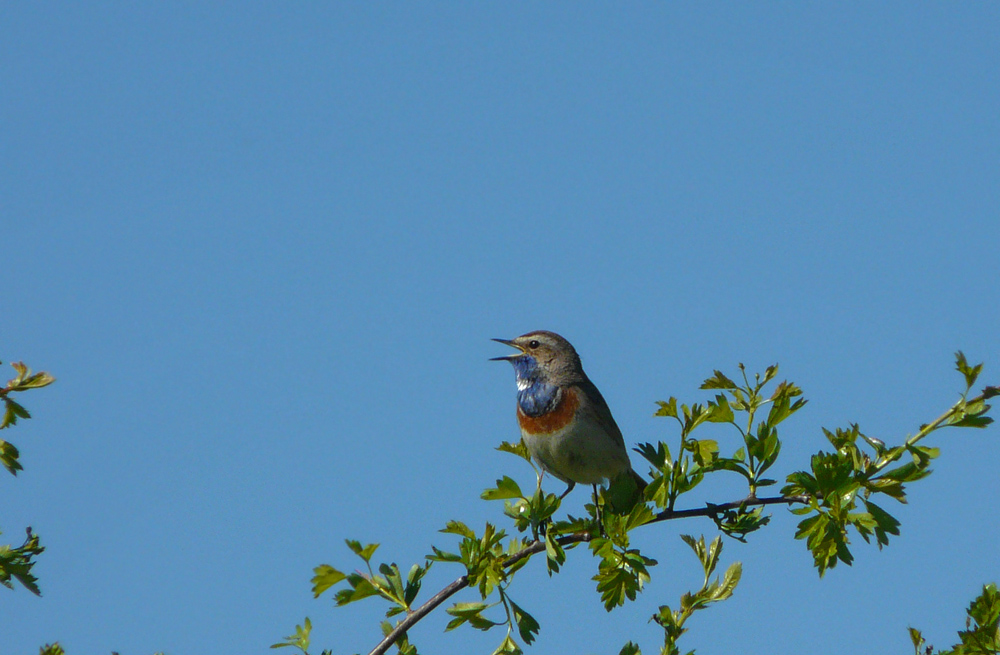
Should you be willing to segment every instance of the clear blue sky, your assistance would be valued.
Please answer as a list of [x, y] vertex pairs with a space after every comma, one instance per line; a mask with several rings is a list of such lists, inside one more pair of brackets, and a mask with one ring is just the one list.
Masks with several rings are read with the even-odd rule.
[[[846, 6], [793, 2], [764, 4], [562, 4], [8, 3], [0, 23], [0, 216], [4, 238], [0, 357], [54, 373], [57, 385], [23, 397], [35, 418], [2, 435], [21, 448], [24, 473], [2, 478], [4, 540], [18, 543], [27, 524], [41, 534], [47, 549], [36, 568], [45, 596], [0, 590], [0, 653], [29, 653], [56, 639], [72, 653], [260, 653], [309, 615], [317, 648], [366, 652], [378, 639], [376, 603], [341, 609], [311, 597], [309, 579], [316, 564], [355, 567], [343, 538], [382, 542], [380, 556], [405, 566], [455, 538], [435, 532], [449, 519], [503, 522], [498, 505], [478, 501], [480, 491], [505, 472], [530, 485], [530, 469], [493, 447], [516, 436], [513, 372], [486, 359], [504, 352], [488, 339], [548, 328], [571, 339], [631, 444], [677, 436], [670, 423], [651, 417], [658, 399], [705, 400], [697, 385], [714, 370], [779, 364], [812, 401], [786, 428], [779, 477], [801, 467], [825, 444], [820, 431], [858, 421], [867, 433], [895, 443], [946, 408], [960, 390], [951, 355], [958, 348], [987, 365], [985, 381], [1000, 381], [998, 270], [1000, 232], [1000, 6], [988, 3], [887, 3]], [[900, 536], [883, 552], [859, 542], [854, 567], [838, 567], [820, 581], [785, 509], [746, 546], [727, 540], [723, 562], [743, 561], [745, 575], [734, 599], [693, 619], [681, 645], [701, 653], [910, 652], [906, 625], [922, 627], [936, 646], [949, 645], [981, 583], [1000, 580], [1000, 436], [996, 428], [935, 435], [943, 452], [930, 479], [913, 485]], [[647, 616], [698, 583], [697, 564], [678, 533], [714, 534], [705, 520], [649, 527], [638, 540], [660, 563], [641, 601], [606, 615], [589, 579], [597, 564], [583, 551], [552, 581], [533, 563], [511, 592], [543, 625], [533, 653], [615, 653], [630, 638], [654, 653], [661, 634]], [[426, 653], [489, 653], [501, 636], [464, 630], [446, 635], [441, 612], [410, 635]], [[737, 492], [722, 485], [701, 490], [688, 503], [729, 500]], [[442, 566], [432, 569], [427, 590], [437, 589], [461, 572]], [[566, 505], [577, 514], [588, 494], [579, 490]]]

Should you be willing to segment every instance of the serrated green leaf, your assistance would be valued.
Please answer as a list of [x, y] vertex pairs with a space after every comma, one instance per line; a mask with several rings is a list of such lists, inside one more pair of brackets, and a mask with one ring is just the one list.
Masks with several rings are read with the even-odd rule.
[[29, 389], [45, 387], [55, 381], [55, 378], [45, 372], [40, 372], [31, 374], [30, 369], [24, 368], [23, 371], [19, 369], [19, 374], [17, 378], [8, 382], [9, 388], [13, 391], [24, 391]]
[[531, 463], [531, 457], [529, 452], [523, 441], [519, 441], [515, 444], [504, 441], [496, 449], [496, 450], [516, 455]]
[[16, 475], [18, 470], [24, 470], [18, 460], [19, 456], [19, 450], [12, 444], [0, 439], [0, 462], [11, 474]]
[[319, 566], [314, 569], [314, 577], [312, 578], [314, 598], [317, 598], [329, 588], [346, 579], [347, 575], [329, 565], [324, 564]]
[[467, 525], [462, 522], [454, 520], [450, 520], [446, 525], [447, 526], [439, 531], [443, 533], [456, 534], [471, 539], [475, 539], [476, 537], [474, 531], [470, 529]]
[[713, 601], [719, 601], [727, 599], [732, 596], [742, 576], [742, 566], [740, 562], [734, 562], [727, 570], [720, 585], [719, 585], [712, 598]]
[[436, 547], [432, 546], [433, 553], [426, 558], [431, 561], [454, 562], [458, 562], [462, 561], [462, 557], [458, 554], [440, 550]]
[[5, 407], [3, 417], [0, 421], [0, 429], [7, 428], [16, 424], [18, 416], [18, 412], [13, 407], [20, 407], [18, 404], [6, 397], [4, 397]]
[[366, 562], [370, 562], [372, 556], [379, 546], [378, 542], [362, 546], [360, 542], [356, 540], [347, 539], [345, 542], [352, 551]]
[[915, 651], [918, 655], [921, 647], [924, 642], [921, 631], [911, 627], [908, 628], [908, 629], [912, 644], [914, 645]]
[[498, 500], [520, 498], [524, 497], [518, 485], [514, 480], [507, 476], [503, 476], [503, 478], [496, 480], [496, 487], [488, 489], [482, 492], [481, 497], [484, 500]]
[[7, 403], [9, 408], [20, 418], [28, 419], [32, 418], [30, 414], [23, 406], [9, 398], [5, 398], [5, 402]]
[[638, 645], [629, 640], [623, 647], [620, 651], [618, 655], [641, 655], [641, 651]]
[[731, 423], [734, 419], [734, 414], [726, 397], [722, 394], [718, 394], [714, 403], [708, 402], [709, 414], [707, 421], [719, 423]]
[[678, 418], [677, 399], [672, 397], [667, 401], [656, 401], [659, 408], [653, 416]]
[[270, 648], [275, 649], [285, 647], [294, 647], [306, 653], [310, 645], [311, 621], [307, 616], [303, 626], [295, 625], [296, 630], [294, 635], [284, 637], [285, 641], [270, 645]]
[[911, 482], [923, 478], [930, 474], [930, 471], [913, 462], [907, 462], [894, 469], [886, 471], [881, 475], [882, 479], [887, 479], [902, 482]]
[[566, 556], [563, 548], [557, 541], [554, 535], [547, 531], [545, 536], [546, 558], [548, 572], [550, 576], [554, 573], [558, 572], [560, 567], [565, 561]]
[[454, 616], [465, 616], [465, 617], [477, 614], [488, 608], [494, 606], [484, 602], [477, 601], [473, 602], [456, 602], [453, 606], [446, 609], [446, 612]]
[[446, 613], [456, 617], [447, 624], [446, 631], [452, 630], [468, 621], [472, 627], [483, 631], [488, 630], [498, 624], [485, 618], [480, 616], [481, 612], [496, 605], [483, 602], [467, 602], [465, 603], [456, 603], [451, 607], [446, 609]]
[[519, 634], [524, 642], [529, 645], [533, 642], [541, 627], [536, 620], [508, 597], [508, 601], [516, 625], [518, 629]]
[[685, 441], [685, 447], [693, 453], [694, 460], [701, 466], [710, 466], [715, 458], [719, 451], [718, 443], [714, 440], [709, 439], [701, 440], [692, 439]]
[[699, 388], [702, 389], [720, 389], [729, 390], [738, 389], [737, 385], [720, 371], [716, 370], [715, 369], [713, 377], [706, 379]]
[[523, 652], [518, 645], [509, 634], [508, 634], [498, 648], [494, 651], [492, 655], [523, 655]]
[[351, 588], [338, 590], [334, 596], [336, 605], [341, 606], [355, 602], [374, 595], [379, 595], [379, 591], [371, 581], [360, 574], [353, 573], [347, 575], [347, 581]]
[[0, 546], [0, 584], [12, 589], [14, 588], [13, 581], [15, 580], [35, 595], [40, 595], [40, 590], [37, 584], [37, 578], [30, 572], [35, 563], [34, 558], [46, 549], [40, 545], [39, 537], [28, 528], [26, 541], [20, 546], [16, 548], [9, 546]]
[[956, 368], [965, 378], [967, 389], [970, 389], [975, 383], [983, 367], [982, 363], [975, 366], [969, 366], [966, 358], [963, 352], [960, 350], [956, 352]]
[[888, 534], [899, 535], [899, 530], [900, 522], [883, 509], [870, 500], [862, 499], [865, 504], [868, 511], [872, 516], [878, 526]]
[[993, 419], [989, 417], [977, 416], [966, 416], [961, 419], [956, 421], [950, 421], [946, 424], [951, 427], [961, 427], [984, 428], [993, 423]]

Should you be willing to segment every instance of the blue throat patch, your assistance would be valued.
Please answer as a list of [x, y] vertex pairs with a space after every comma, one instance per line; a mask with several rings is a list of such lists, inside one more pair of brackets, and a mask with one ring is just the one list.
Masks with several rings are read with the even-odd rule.
[[542, 374], [534, 357], [525, 355], [510, 360], [514, 368], [519, 389], [517, 395], [518, 404], [523, 413], [530, 417], [536, 417], [544, 414], [552, 409], [558, 394], [558, 387], [542, 379]]

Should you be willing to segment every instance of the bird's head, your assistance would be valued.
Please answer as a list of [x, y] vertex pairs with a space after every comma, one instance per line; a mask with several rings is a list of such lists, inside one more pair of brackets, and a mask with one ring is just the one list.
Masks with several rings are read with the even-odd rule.
[[565, 339], [559, 335], [548, 331], [533, 331], [511, 340], [499, 339], [493, 340], [517, 349], [519, 352], [511, 355], [493, 358], [494, 361], [509, 361], [514, 367], [519, 383], [539, 380], [561, 385], [573, 383], [579, 381], [583, 374], [580, 359], [574, 347]]

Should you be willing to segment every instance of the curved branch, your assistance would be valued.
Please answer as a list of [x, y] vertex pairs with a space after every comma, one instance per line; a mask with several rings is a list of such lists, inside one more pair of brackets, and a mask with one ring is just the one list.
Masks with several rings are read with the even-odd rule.
[[[469, 585], [468, 575], [463, 575], [442, 589], [418, 608], [410, 613], [371, 650], [369, 655], [384, 655], [393, 644], [414, 625], [453, 595]], [[764, 498], [749, 497], [742, 500], [718, 504], [707, 504], [706, 507], [682, 510], [665, 510], [657, 514], [650, 523], [660, 522], [669, 520], [702, 516], [710, 517], [727, 510], [750, 506], [804, 503], [809, 502], [806, 496], [777, 496]], [[545, 551], [545, 543], [536, 539], [523, 549], [504, 561], [503, 567], [508, 568], [519, 561]], [[557, 539], [560, 546], [564, 546], [591, 541], [592, 535], [588, 532], [580, 532], [563, 536]]]

